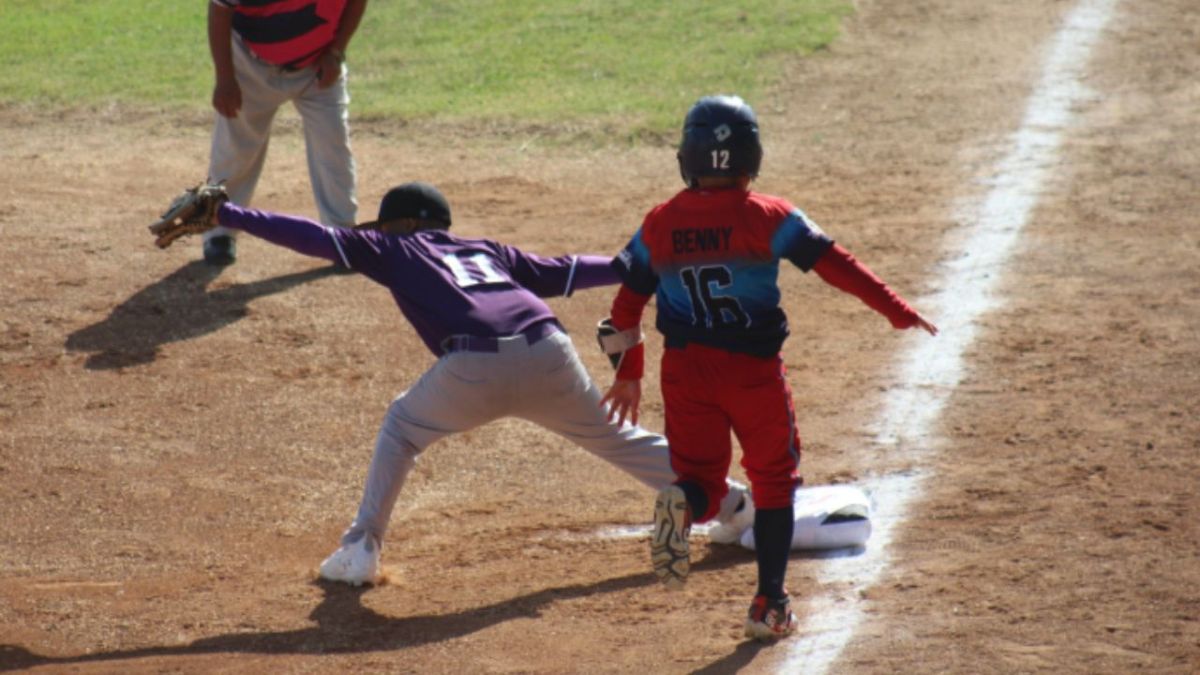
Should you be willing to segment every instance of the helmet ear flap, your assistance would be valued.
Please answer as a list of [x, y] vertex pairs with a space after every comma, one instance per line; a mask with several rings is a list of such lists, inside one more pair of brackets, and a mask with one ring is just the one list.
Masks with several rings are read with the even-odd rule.
[[682, 150], [677, 152], [676, 156], [678, 161], [680, 174], [683, 181], [687, 187], [692, 188], [697, 187], [698, 183], [697, 179], [689, 174], [687, 170], [684, 155]]

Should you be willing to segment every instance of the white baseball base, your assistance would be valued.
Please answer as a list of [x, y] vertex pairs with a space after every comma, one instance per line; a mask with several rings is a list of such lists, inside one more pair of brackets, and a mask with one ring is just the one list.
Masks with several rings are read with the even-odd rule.
[[[791, 548], [795, 550], [825, 550], [849, 547], [863, 546], [871, 534], [871, 506], [869, 497], [862, 489], [849, 485], [800, 487], [795, 494], [795, 526]], [[743, 547], [753, 550], [755, 546], [753, 528], [748, 528], [742, 535], [740, 542]]]

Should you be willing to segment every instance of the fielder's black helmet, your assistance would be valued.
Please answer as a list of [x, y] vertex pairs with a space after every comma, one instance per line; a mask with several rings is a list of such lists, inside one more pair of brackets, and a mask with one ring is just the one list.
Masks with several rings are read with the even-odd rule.
[[695, 187], [697, 176], [757, 176], [763, 155], [756, 116], [750, 106], [738, 96], [719, 95], [702, 97], [691, 108], [684, 121], [681, 144], [677, 155], [682, 178], [689, 187]]
[[409, 218], [433, 221], [444, 224], [447, 229], [451, 226], [451, 215], [448, 201], [434, 186], [421, 182], [410, 182], [392, 188], [383, 198], [379, 207], [378, 222]]

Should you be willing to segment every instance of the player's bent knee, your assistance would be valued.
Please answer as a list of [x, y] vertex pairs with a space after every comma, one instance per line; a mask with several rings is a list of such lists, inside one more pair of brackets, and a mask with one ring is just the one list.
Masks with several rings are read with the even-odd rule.
[[425, 434], [421, 433], [419, 425], [414, 424], [406, 412], [401, 399], [397, 398], [389, 407], [380, 431], [380, 441], [385, 442], [390, 446], [414, 456], [419, 455], [428, 444], [422, 440]]

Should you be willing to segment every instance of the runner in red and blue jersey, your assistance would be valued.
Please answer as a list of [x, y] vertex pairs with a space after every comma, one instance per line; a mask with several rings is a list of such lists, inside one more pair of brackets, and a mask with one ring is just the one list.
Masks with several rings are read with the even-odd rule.
[[711, 519], [726, 491], [725, 482], [732, 458], [731, 431], [743, 448], [742, 464], [752, 487], [759, 586], [745, 625], [747, 637], [772, 640], [795, 630], [784, 581], [794, 525], [793, 496], [801, 481], [798, 472], [801, 448], [790, 389], [780, 351], [789, 331], [777, 281], [782, 259], [863, 300], [900, 329], [919, 327], [935, 335], [937, 329], [787, 200], [748, 190], [763, 157], [756, 117], [741, 98], [721, 96], [700, 99], [686, 117], [678, 160], [687, 188], [651, 211], [615, 263], [624, 282], [612, 306], [609, 331], [616, 334], [606, 349], [617, 363], [616, 381], [604, 399], [611, 415], [636, 421], [644, 359], [640, 335], [641, 315], [651, 296], [657, 299], [657, 328], [665, 338], [661, 373], [667, 438], [677, 481], [661, 491], [656, 502], [652, 558], [656, 574], [670, 587], [681, 587], [690, 569], [688, 539], [691, 524]]

